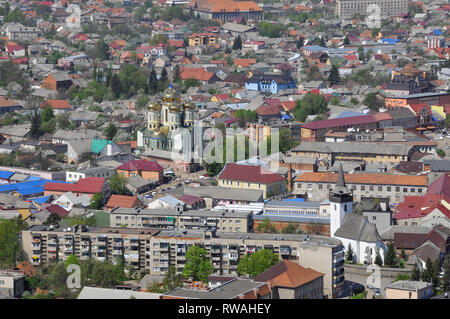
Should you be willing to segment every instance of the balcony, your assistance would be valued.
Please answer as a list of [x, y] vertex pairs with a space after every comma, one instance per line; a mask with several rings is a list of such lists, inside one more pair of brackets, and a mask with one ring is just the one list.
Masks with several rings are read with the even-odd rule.
[[283, 255], [290, 255], [291, 253], [291, 249], [288, 247], [280, 247], [280, 254]]

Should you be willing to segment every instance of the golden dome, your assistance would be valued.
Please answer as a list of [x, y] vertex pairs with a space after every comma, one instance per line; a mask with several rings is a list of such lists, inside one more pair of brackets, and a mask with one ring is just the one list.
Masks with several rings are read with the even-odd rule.
[[421, 73], [420, 72], [414, 64], [410, 63], [404, 66], [401, 71], [402, 74], [408, 76], [416, 76]]
[[176, 91], [173, 87], [170, 87], [166, 89], [163, 94], [163, 100], [166, 101], [170, 101], [177, 100], [179, 97], [178, 93]]
[[158, 102], [150, 102], [147, 107], [148, 107], [149, 110], [158, 110], [162, 107], [161, 106]]
[[188, 110], [188, 109], [192, 110], [196, 108], [195, 104], [192, 102], [186, 102], [184, 105], [184, 109]]

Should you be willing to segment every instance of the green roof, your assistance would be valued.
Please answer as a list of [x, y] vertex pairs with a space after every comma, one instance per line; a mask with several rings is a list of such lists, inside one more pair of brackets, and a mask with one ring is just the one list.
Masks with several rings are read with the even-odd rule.
[[92, 153], [99, 154], [107, 144], [111, 144], [113, 143], [111, 140], [99, 139], [94, 138], [91, 145], [91, 151]]

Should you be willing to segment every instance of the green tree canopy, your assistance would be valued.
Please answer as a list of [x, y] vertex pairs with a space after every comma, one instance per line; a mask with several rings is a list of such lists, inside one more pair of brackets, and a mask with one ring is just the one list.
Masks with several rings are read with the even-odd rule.
[[114, 194], [123, 195], [131, 195], [130, 191], [127, 187], [127, 180], [123, 175], [119, 174], [114, 174], [108, 181], [111, 190]]
[[24, 260], [24, 256], [21, 244], [18, 238], [21, 230], [25, 229], [26, 226], [21, 219], [14, 220], [12, 219], [10, 220], [0, 220], [0, 268], [10, 268], [14, 266], [20, 262]]
[[182, 275], [186, 278], [190, 278], [196, 281], [201, 281], [206, 282], [208, 277], [213, 271], [214, 269], [208, 257], [206, 257], [207, 251], [200, 247], [196, 246], [192, 246], [187, 250], [186, 257], [186, 262], [182, 272]]
[[238, 272], [242, 274], [246, 274], [253, 278], [264, 271], [273, 266], [279, 263], [280, 260], [278, 255], [267, 249], [263, 249], [254, 253], [246, 255], [240, 261], [238, 265]]
[[300, 100], [296, 101], [294, 110], [293, 111], [294, 118], [298, 121], [303, 122], [305, 121], [308, 115], [322, 114], [326, 111], [327, 103], [325, 99], [322, 95], [313, 93], [308, 93]]
[[93, 209], [101, 209], [104, 205], [104, 201], [105, 197], [103, 193], [97, 193], [92, 196], [91, 201], [90, 208]]

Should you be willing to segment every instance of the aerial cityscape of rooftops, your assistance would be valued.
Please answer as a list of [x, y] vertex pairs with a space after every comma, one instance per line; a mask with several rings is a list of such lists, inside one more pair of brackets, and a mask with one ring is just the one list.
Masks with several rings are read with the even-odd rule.
[[448, 0], [97, 0], [0, 0], [0, 299], [216, 299], [220, 300], [269, 299], [446, 299], [450, 290], [450, 7]]

